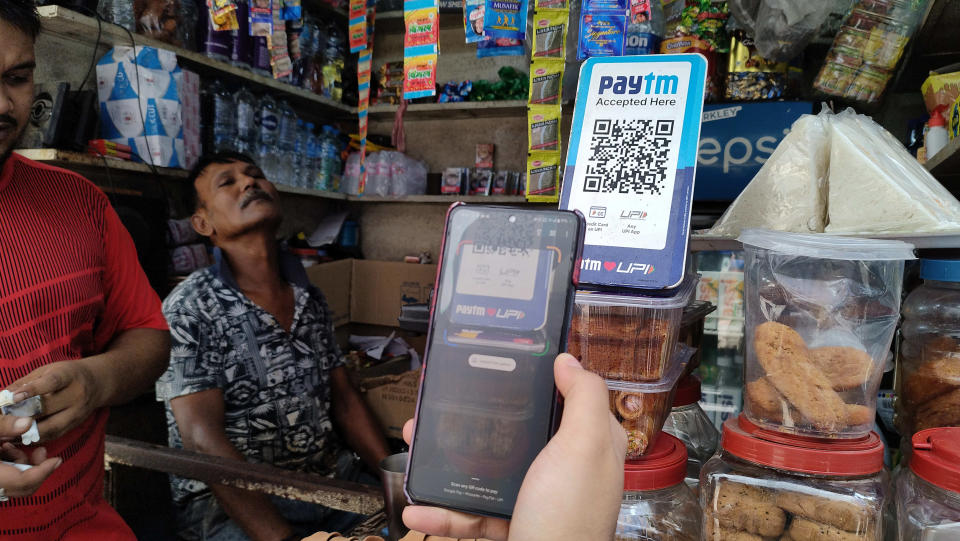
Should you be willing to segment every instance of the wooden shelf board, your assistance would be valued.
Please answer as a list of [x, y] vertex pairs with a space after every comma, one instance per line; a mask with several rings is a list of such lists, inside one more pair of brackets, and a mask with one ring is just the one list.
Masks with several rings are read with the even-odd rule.
[[935, 155], [929, 158], [924, 165], [927, 170], [936, 177], [960, 174], [960, 136], [949, 141], [946, 146]]
[[524, 195], [492, 195], [488, 196], [478, 195], [423, 195], [389, 196], [358, 195], [360, 196], [348, 196], [349, 201], [372, 203], [440, 203], [451, 204], [455, 202], [462, 202], [492, 204], [502, 203], [517, 204], [526, 204], [527, 202]]
[[[511, 116], [525, 114], [527, 106], [526, 100], [509, 100], [505, 101], [493, 101], [434, 103], [414, 104], [408, 105], [405, 115], [405, 119], [490, 117]], [[399, 106], [384, 104], [382, 105], [374, 105], [369, 108], [369, 116], [374, 117], [392, 117], [396, 112]]]
[[[209, 58], [201, 53], [190, 51], [138, 34], [133, 34], [135, 44], [143, 46], [149, 46], [174, 52], [182, 62], [181, 66], [201, 72], [215, 72], [219, 75], [246, 81], [263, 89], [268, 89], [282, 93], [294, 106], [299, 108], [320, 106], [340, 116], [351, 116], [357, 113], [357, 109], [268, 77], [261, 76], [224, 62]], [[96, 19], [56, 5], [39, 6], [38, 11], [41, 18], [43, 31], [84, 42], [94, 42], [98, 32], [98, 24]], [[102, 22], [100, 42], [110, 45], [131, 46], [130, 35], [119, 26]]]
[[[960, 249], [960, 231], [955, 232], [935, 233], [868, 234], [860, 235], [853, 234], [833, 235], [826, 233], [822, 234], [825, 239], [831, 236], [857, 237], [884, 240], [898, 240], [912, 244], [917, 249]], [[696, 233], [690, 236], [690, 251], [721, 251], [742, 250], [742, 245], [738, 240], [727, 237]]]
[[[146, 174], [153, 174], [153, 169], [146, 164], [142, 163], [110, 158], [102, 158], [78, 152], [74, 152], [56, 149], [40, 148], [42, 149], [16, 149], [15, 152], [29, 159], [68, 169], [96, 170], [106, 167], [119, 172]], [[176, 168], [156, 167], [160, 177], [165, 178], [182, 180], [187, 178], [189, 172]]]
[[314, 197], [337, 200], [345, 200], [350, 199], [348, 195], [337, 192], [319, 190], [296, 187], [275, 183], [275, 187], [279, 192], [283, 193]]

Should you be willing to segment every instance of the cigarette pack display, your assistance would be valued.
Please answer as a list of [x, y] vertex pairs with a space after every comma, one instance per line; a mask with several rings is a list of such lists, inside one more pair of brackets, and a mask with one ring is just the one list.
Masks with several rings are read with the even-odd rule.
[[632, 381], [656, 381], [661, 379], [668, 370], [668, 362], [677, 342], [683, 310], [695, 293], [699, 276], [688, 277], [674, 295], [667, 297], [633, 294], [611, 294], [583, 291], [577, 292], [569, 337], [568, 351], [580, 359], [584, 367], [609, 380]]
[[914, 258], [912, 246], [903, 242], [845, 238], [746, 229], [740, 237], [745, 249], [746, 380], [744, 405], [747, 418], [764, 428], [810, 437], [837, 438], [859, 438], [869, 433], [874, 423], [877, 393], [899, 316], [904, 260]]

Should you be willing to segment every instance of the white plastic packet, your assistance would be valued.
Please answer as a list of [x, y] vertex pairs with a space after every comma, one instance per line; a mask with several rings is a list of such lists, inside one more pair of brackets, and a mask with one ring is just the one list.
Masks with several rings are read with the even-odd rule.
[[830, 123], [831, 133], [827, 232], [834, 233], [904, 233], [960, 230], [960, 203], [891, 135], [869, 117], [855, 113], [852, 108], [833, 116]]
[[829, 132], [828, 117], [833, 115], [828, 111], [817, 115], [803, 115], [794, 123], [790, 132], [784, 138], [753, 179], [710, 231], [711, 234], [735, 237], [744, 229], [751, 228], [798, 232], [823, 232], [826, 220], [826, 187], [829, 153]]

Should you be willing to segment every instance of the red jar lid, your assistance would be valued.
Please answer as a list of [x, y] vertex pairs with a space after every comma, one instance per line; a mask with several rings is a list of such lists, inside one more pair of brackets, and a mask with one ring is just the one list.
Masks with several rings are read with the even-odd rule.
[[701, 398], [701, 380], [695, 374], [689, 374], [679, 381], [672, 406], [673, 408], [685, 406], [699, 402]]
[[624, 467], [624, 490], [635, 491], [644, 491], [661, 489], [673, 486], [683, 482], [686, 476], [687, 462], [687, 449], [679, 439], [667, 433], [660, 433], [652, 450], [647, 454], [636, 460], [626, 461]]
[[915, 474], [926, 481], [939, 487], [950, 491], [960, 493], [960, 427], [943, 427], [923, 430], [913, 435], [912, 442], [914, 451], [910, 461], [910, 466]]
[[759, 428], [742, 415], [728, 420], [723, 425], [722, 447], [726, 451], [745, 460], [776, 469], [808, 474], [836, 476], [859, 476], [875, 474], [883, 469], [883, 443], [875, 432], [861, 438], [853, 439], [827, 439], [799, 437]]

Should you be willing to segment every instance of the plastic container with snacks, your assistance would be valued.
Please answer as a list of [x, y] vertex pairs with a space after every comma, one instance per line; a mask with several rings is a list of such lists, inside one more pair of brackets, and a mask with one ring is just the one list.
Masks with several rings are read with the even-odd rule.
[[821, 440], [793, 437], [761, 429], [742, 416], [724, 422], [722, 449], [702, 470], [699, 500], [703, 513], [703, 541], [727, 541], [735, 539], [787, 539], [793, 541], [880, 541], [883, 537], [883, 517], [886, 500], [887, 475], [883, 468], [883, 445], [876, 433], [854, 440]]
[[674, 398], [672, 409], [663, 426], [663, 431], [676, 437], [684, 443], [688, 454], [686, 480], [687, 485], [696, 491], [699, 484], [699, 478], [702, 467], [714, 454], [718, 446], [720, 437], [718, 432], [699, 404], [701, 397], [701, 380], [695, 375], [687, 375], [678, 383]]
[[897, 479], [897, 515], [899, 530], [899, 539], [905, 541], [952, 541], [960, 538], [960, 427], [928, 429], [917, 433], [912, 438], [913, 448], [909, 467], [902, 470]]
[[717, 309], [716, 305], [707, 300], [694, 300], [683, 308], [678, 337], [678, 343], [697, 349], [687, 366], [687, 374], [692, 373], [700, 365], [702, 352], [701, 351], [706, 317]]
[[687, 277], [671, 296], [660, 297], [648, 295], [620, 293], [614, 294], [583, 291], [577, 291], [568, 340], [568, 351], [582, 362], [584, 367], [609, 380], [634, 381], [656, 381], [661, 379], [668, 370], [668, 363], [677, 343], [683, 309], [693, 298], [700, 277], [694, 274]]
[[684, 483], [686, 459], [686, 450], [682, 442], [668, 434], [660, 438], [649, 454], [639, 460], [626, 462], [624, 466], [624, 491], [614, 541], [643, 541], [653, 539], [667, 541], [694, 541], [699, 537], [700, 525], [700, 513], [694, 495]]
[[855, 102], [873, 104], [879, 101], [897, 65], [903, 56], [907, 44], [930, 0], [858, 0], [848, 15], [836, 36], [823, 65], [813, 84], [815, 89], [827, 95], [842, 97]]
[[897, 426], [905, 436], [929, 428], [944, 426], [960, 426], [960, 260], [938, 260], [926, 259], [921, 262], [921, 276], [923, 283], [908, 295], [904, 303], [900, 360], [899, 386], [896, 403]]
[[678, 345], [670, 363], [670, 370], [660, 381], [649, 383], [606, 380], [609, 391], [609, 402], [611, 411], [627, 432], [628, 442], [626, 458], [630, 460], [641, 457], [654, 447], [665, 421], [671, 410], [677, 385], [692, 354], [692, 349], [682, 345]]
[[890, 346], [899, 317], [904, 261], [914, 258], [912, 245], [900, 242], [755, 230], [745, 230], [740, 237], [745, 249], [745, 279], [746, 345], [744, 411], [751, 421], [765, 428], [807, 437], [858, 438], [867, 435], [874, 425], [877, 394], [882, 374], [887, 369]]

